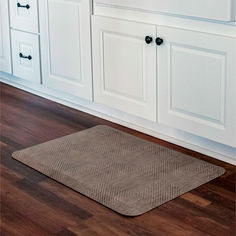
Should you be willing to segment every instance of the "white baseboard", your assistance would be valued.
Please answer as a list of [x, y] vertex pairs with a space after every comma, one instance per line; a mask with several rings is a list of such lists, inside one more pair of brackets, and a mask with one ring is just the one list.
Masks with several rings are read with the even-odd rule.
[[32, 84], [23, 80], [4, 73], [0, 72], [0, 82], [2, 82], [12, 86], [42, 97], [64, 105], [90, 114], [119, 124], [152, 136], [169, 142], [192, 150], [212, 157], [232, 164], [236, 165], [236, 148], [221, 144], [207, 139], [184, 132], [180, 130], [173, 129], [168, 127], [133, 116], [118, 111], [99, 104], [88, 101], [57, 91], [51, 89], [39, 84], [38, 85]]

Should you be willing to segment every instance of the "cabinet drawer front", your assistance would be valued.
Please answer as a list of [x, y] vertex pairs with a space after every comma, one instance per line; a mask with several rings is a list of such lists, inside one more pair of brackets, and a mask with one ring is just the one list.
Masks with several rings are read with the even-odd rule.
[[[116, 20], [110, 18], [94, 17], [93, 20], [93, 48], [94, 88], [94, 97], [95, 101], [127, 113], [152, 121], [156, 121], [156, 53], [154, 41], [156, 33], [156, 26], [142, 24], [131, 22]], [[153, 42], [147, 43], [145, 41], [145, 36], [153, 37]]]
[[187, 16], [204, 18], [209, 19], [223, 21], [234, 21], [234, 0], [174, 0], [134, 0], [95, 0], [95, 8], [97, 3], [98, 6], [109, 6], [129, 8], [137, 10], [137, 9], [142, 10], [147, 10], [153, 12], [161, 12], [171, 14], [175, 14]]
[[236, 71], [234, 63], [236, 59], [236, 39], [210, 34], [160, 26], [157, 29], [158, 36], [163, 38], [165, 43], [157, 49], [158, 71], [158, 121], [173, 127], [179, 129], [222, 143], [233, 146], [236, 145], [236, 105], [235, 101], [236, 87], [235, 85]]
[[38, 33], [38, 7], [37, 0], [11, 0], [9, 1], [10, 5], [10, 11], [11, 27], [15, 29], [21, 30], [34, 33]]
[[11, 32], [12, 42], [12, 49], [13, 71], [13, 75], [30, 81], [40, 83], [40, 70], [39, 49], [39, 40], [37, 35], [12, 30]]

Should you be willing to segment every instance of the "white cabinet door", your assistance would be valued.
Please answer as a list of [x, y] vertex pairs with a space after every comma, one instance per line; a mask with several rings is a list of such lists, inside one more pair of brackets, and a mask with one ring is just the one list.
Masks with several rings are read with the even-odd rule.
[[8, 0], [0, 0], [0, 71], [6, 72], [7, 73], [11, 73], [12, 71], [11, 60], [10, 41], [10, 34], [9, 21], [9, 17]]
[[236, 69], [236, 39], [224, 37], [217, 35], [159, 26], [157, 29], [157, 35], [165, 40], [163, 45], [157, 47], [158, 73], [158, 121], [172, 127], [179, 129], [232, 146], [236, 145]]
[[22, 78], [32, 82], [40, 83], [41, 81], [40, 70], [39, 47], [39, 42], [38, 35], [27, 33], [21, 31], [11, 30], [12, 46], [12, 50], [13, 70], [13, 74], [14, 76]]
[[43, 84], [54, 89], [60, 90], [67, 93], [90, 100], [92, 100], [92, 89], [91, 54], [90, 19], [90, 1], [86, 0], [40, 0], [39, 2], [41, 41], [41, 53], [42, 75]]
[[[156, 30], [155, 26], [101, 17], [94, 16], [93, 19], [92, 29], [93, 27], [93, 66], [94, 88], [94, 101], [111, 107], [152, 121], [156, 121], [156, 47], [154, 41], [156, 34]], [[146, 36], [152, 37], [153, 41], [148, 45], [145, 41]]]
[[38, 1], [36, 0], [11, 0], [9, 1], [10, 7], [10, 11], [11, 27], [15, 29], [31, 32], [36, 33], [38, 32]]

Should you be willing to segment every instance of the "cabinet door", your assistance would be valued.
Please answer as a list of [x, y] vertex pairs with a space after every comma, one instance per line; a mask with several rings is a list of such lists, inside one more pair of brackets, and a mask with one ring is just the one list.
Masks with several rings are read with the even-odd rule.
[[12, 71], [11, 61], [10, 42], [10, 34], [9, 21], [9, 17], [8, 0], [1, 0], [0, 3], [0, 71], [6, 72], [7, 73], [11, 73]]
[[90, 1], [86, 0], [39, 0], [40, 20], [41, 42], [41, 52], [42, 78], [43, 84], [54, 89], [60, 90], [69, 94], [87, 99], [92, 100], [92, 89], [91, 54], [90, 23]]
[[[94, 96], [95, 102], [101, 103], [124, 112], [132, 114], [152, 121], [156, 121], [156, 49], [154, 41], [156, 33], [156, 29], [155, 26], [101, 17], [94, 16], [93, 19], [93, 65], [94, 87]], [[153, 42], [148, 45], [145, 41], [145, 36], [149, 36], [153, 38]]]
[[235, 114], [236, 108], [236, 72], [235, 68], [236, 54], [236, 39], [224, 37], [216, 35], [173, 28], [163, 27], [158, 27], [157, 32], [158, 36], [164, 39], [165, 43], [157, 47], [158, 69], [158, 121], [169, 126], [186, 131], [222, 143], [233, 146], [236, 146], [236, 118]]

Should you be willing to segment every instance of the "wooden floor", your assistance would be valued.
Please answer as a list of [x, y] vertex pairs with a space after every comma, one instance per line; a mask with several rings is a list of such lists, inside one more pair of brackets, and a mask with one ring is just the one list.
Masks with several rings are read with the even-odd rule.
[[[90, 236], [98, 235], [103, 236], [114, 236], [139, 235], [137, 236], [160, 235], [197, 235], [231, 236], [235, 235], [235, 195], [236, 171], [234, 166], [177, 146], [104, 120], [33, 95], [0, 83], [1, 87], [1, 193], [1, 235], [42, 236], [50, 235], [71, 236], [75, 235]], [[141, 216], [135, 217], [125, 217], [118, 214], [31, 169], [11, 158], [11, 153], [14, 151], [92, 127], [99, 124], [105, 124], [151, 141], [221, 166], [227, 170], [225, 175], [202, 186]]]

